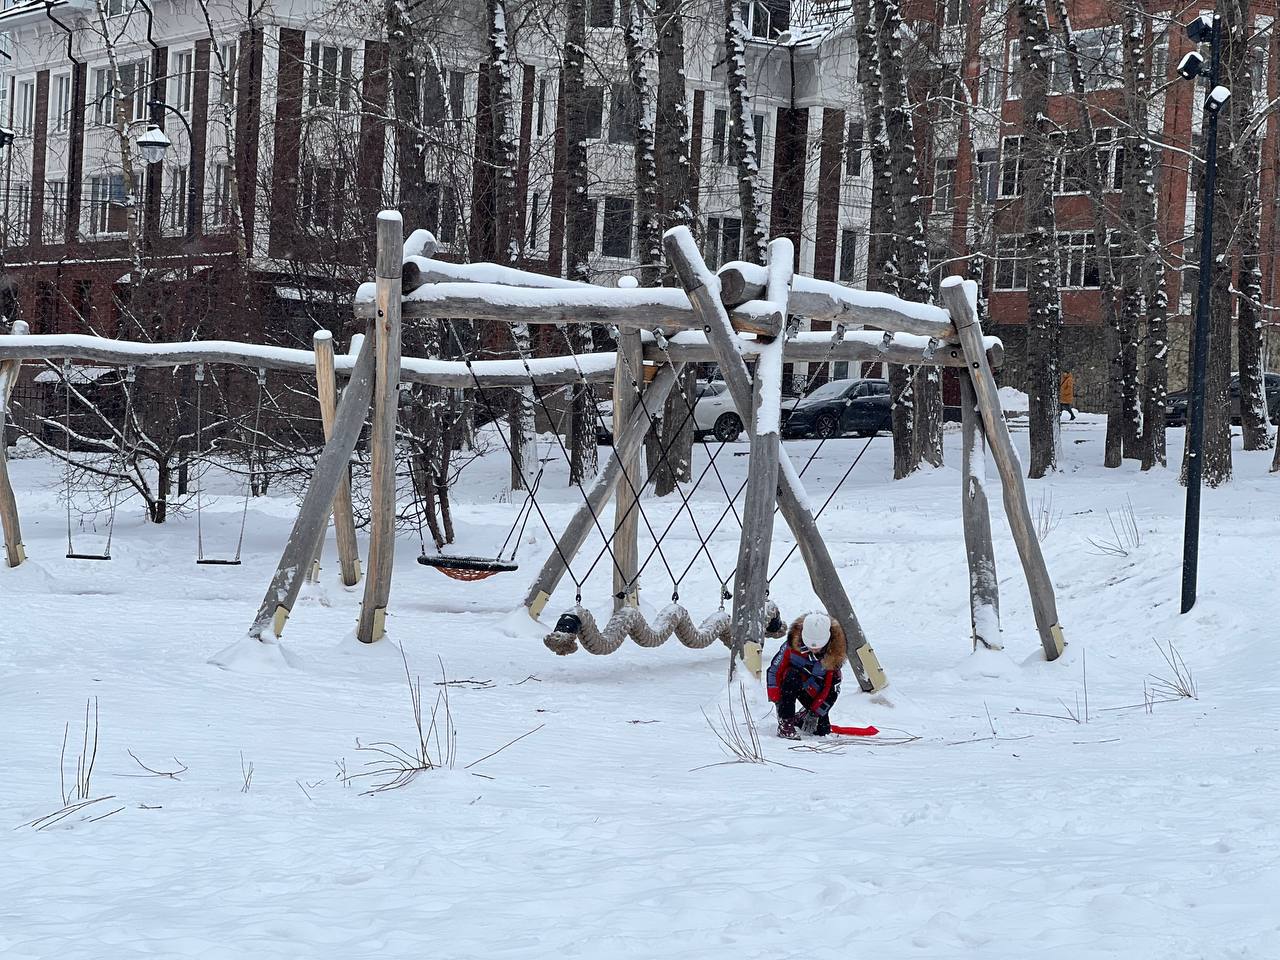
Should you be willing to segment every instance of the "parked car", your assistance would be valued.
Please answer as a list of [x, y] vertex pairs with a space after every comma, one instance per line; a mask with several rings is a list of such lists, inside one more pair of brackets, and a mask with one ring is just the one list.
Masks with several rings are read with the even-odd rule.
[[853, 434], [863, 437], [873, 436], [879, 431], [891, 429], [890, 392], [887, 379], [836, 379], [821, 385], [797, 403], [784, 401], [782, 433], [784, 438], [816, 437], [825, 438]]
[[[1168, 427], [1186, 427], [1189, 401], [1189, 390], [1170, 392], [1166, 397], [1166, 420]], [[1269, 418], [1275, 423], [1280, 416], [1280, 373], [1266, 373], [1264, 377], [1266, 401]], [[1229, 388], [1231, 399], [1231, 423], [1240, 424], [1240, 398], [1239, 377], [1237, 373], [1231, 377]]]
[[[743, 432], [743, 423], [734, 406], [726, 384], [722, 381], [708, 381], [698, 380], [693, 409], [693, 420], [696, 439], [700, 441], [710, 436], [721, 442], [735, 441]], [[600, 415], [597, 420], [596, 430], [598, 444], [611, 445], [613, 441], [613, 431], [612, 402], [602, 401], [597, 404]], [[688, 413], [679, 403], [676, 408], [682, 417]]]

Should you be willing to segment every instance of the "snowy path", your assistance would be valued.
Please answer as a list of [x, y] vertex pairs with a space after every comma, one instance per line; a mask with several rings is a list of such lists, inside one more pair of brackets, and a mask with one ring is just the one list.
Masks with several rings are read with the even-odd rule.
[[[922, 739], [899, 747], [852, 743], [841, 753], [800, 752], [766, 736], [765, 753], [783, 765], [698, 767], [724, 759], [701, 711], [715, 712], [723, 693], [724, 651], [625, 647], [614, 656], [554, 658], [510, 611], [548, 544], [544, 534], [523, 549], [520, 573], [463, 586], [412, 563], [417, 543], [402, 537], [389, 624], [433, 700], [440, 656], [450, 677], [492, 681], [488, 689], [451, 688], [459, 763], [378, 797], [338, 782], [336, 760], [354, 774], [365, 759], [355, 740], [409, 742], [412, 729], [401, 660], [390, 644], [367, 650], [346, 642], [360, 596], [337, 587], [331, 561], [322, 587], [309, 587], [285, 634], [300, 669], [222, 672], [204, 661], [247, 628], [291, 517], [285, 498], [253, 504], [243, 567], [195, 567], [193, 521], [147, 529], [128, 507], [119, 520], [112, 564], [66, 562], [55, 468], [34, 459], [13, 462], [31, 564], [0, 572], [0, 717], [5, 788], [0, 804], [0, 956], [8, 960], [123, 960], [127, 958], [793, 958], [1274, 958], [1280, 955], [1280, 820], [1280, 671], [1273, 656], [1280, 489], [1262, 454], [1240, 455], [1230, 489], [1206, 493], [1201, 602], [1188, 618], [1176, 614], [1182, 499], [1173, 475], [1098, 470], [1101, 428], [1087, 421], [1067, 429], [1067, 469], [1030, 490], [1062, 517], [1044, 544], [1070, 646], [1059, 664], [1043, 664], [997, 496], [993, 502], [1008, 654], [970, 655], [956, 469], [886, 483], [889, 439], [880, 437], [821, 522], [892, 684], [883, 703], [870, 702], [848, 681], [836, 718], [906, 731]], [[99, 698], [102, 731], [92, 794], [115, 794], [120, 814], [65, 829], [11, 829], [60, 807], [57, 765], [64, 723], [79, 731], [86, 697]], [[469, 528], [460, 552], [489, 549], [518, 506], [495, 502], [500, 463], [473, 464], [457, 520]], [[1137, 709], [1147, 674], [1169, 675], [1153, 641], [1174, 642], [1195, 675], [1201, 698]], [[1088, 541], [1113, 538], [1106, 516], [1131, 498], [1144, 541], [1127, 557], [1100, 555]], [[828, 443], [807, 478], [819, 503], [862, 442]], [[797, 557], [774, 584], [784, 615], [796, 616], [812, 602]], [[700, 561], [681, 593], [697, 620], [715, 605], [715, 575]], [[233, 529], [237, 505], [228, 497], [206, 519], [206, 539]], [[551, 518], [563, 522], [577, 494], [545, 479]], [[646, 575], [649, 603], [664, 603], [671, 586], [657, 558]], [[699, 520], [719, 516], [724, 500], [709, 477], [696, 504]], [[1075, 710], [1087, 674], [1090, 723], [1026, 715]], [[683, 520], [669, 561], [683, 568], [697, 543]], [[128, 750], [157, 768], [189, 767], [179, 780], [142, 777]], [[604, 611], [608, 571], [603, 563], [583, 593]], [[542, 729], [468, 772], [461, 767], [542, 723]], [[717, 533], [716, 566], [731, 569], [734, 533]], [[732, 444], [718, 461], [731, 483], [746, 467]], [[547, 608], [548, 620], [573, 600], [568, 583]], [[241, 755], [255, 772], [244, 793]]]

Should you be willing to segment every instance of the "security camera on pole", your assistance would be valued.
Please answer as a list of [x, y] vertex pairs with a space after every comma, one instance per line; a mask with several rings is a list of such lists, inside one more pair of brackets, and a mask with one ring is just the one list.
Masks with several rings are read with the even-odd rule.
[[[1210, 43], [1209, 91], [1204, 103], [1203, 125], [1205, 146], [1202, 225], [1197, 306], [1194, 324], [1193, 357], [1186, 436], [1188, 450], [1186, 473], [1186, 500], [1181, 610], [1185, 614], [1191, 610], [1196, 600], [1203, 452], [1205, 379], [1209, 345], [1208, 341], [1213, 239], [1213, 217], [1216, 185], [1218, 117], [1231, 94], [1228, 88], [1218, 85], [1222, 19], [1218, 14], [1202, 14], [1186, 26], [1186, 33], [1193, 43]], [[1200, 53], [1192, 51], [1183, 58], [1175, 69], [1184, 79], [1195, 80], [1206, 62]]]

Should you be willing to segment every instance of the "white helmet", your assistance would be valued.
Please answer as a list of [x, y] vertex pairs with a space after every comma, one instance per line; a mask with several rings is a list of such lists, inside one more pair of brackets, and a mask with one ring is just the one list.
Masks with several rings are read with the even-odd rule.
[[801, 636], [804, 645], [810, 650], [815, 653], [823, 649], [831, 641], [831, 634], [832, 622], [830, 617], [824, 613], [815, 612], [804, 615]]

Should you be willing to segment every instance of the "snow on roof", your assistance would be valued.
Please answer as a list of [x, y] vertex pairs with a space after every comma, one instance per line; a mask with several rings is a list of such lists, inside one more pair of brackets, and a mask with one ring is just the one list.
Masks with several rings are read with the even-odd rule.
[[[78, 385], [93, 383], [114, 372], [118, 369], [110, 366], [82, 365], [72, 364], [69, 369], [69, 375], [65, 377], [70, 383]], [[36, 375], [34, 382], [38, 384], [59, 383], [64, 379], [64, 372], [67, 368], [56, 370], [45, 370]]]

